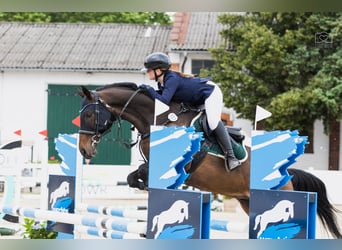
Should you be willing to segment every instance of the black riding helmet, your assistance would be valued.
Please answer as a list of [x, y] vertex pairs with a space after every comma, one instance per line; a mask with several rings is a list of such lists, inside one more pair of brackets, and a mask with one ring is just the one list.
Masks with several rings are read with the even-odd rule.
[[160, 68], [158, 69], [167, 70], [170, 68], [171, 64], [169, 57], [165, 54], [161, 52], [156, 52], [149, 55], [145, 58], [144, 65], [146, 69], [150, 69], [154, 70]]

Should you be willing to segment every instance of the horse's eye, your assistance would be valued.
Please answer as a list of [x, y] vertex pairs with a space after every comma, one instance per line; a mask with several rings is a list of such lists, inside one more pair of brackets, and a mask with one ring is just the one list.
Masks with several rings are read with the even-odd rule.
[[92, 112], [88, 111], [87, 110], [84, 114], [85, 118], [91, 118], [93, 114]]

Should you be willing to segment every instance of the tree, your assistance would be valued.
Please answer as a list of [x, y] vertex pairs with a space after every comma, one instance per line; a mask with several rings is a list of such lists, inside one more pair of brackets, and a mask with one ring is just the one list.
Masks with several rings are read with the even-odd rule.
[[223, 45], [219, 48], [210, 50], [216, 62], [214, 67], [210, 73], [216, 81], [220, 83], [224, 93], [224, 99], [226, 106], [234, 108], [242, 117], [254, 121], [255, 109], [257, 104], [272, 112], [273, 116], [265, 121], [264, 129], [298, 129], [301, 134], [311, 135], [314, 121], [318, 119], [322, 120], [325, 126], [325, 131], [329, 133], [333, 124], [342, 118], [342, 21], [342, 13], [299, 13], [249, 13], [242, 15], [223, 14], [219, 18], [219, 22], [226, 25], [226, 29], [221, 32], [222, 37], [233, 46], [233, 50], [227, 50], [227, 45]]
[[0, 15], [0, 21], [28, 22], [58, 22], [81, 23], [125, 23], [148, 24], [170, 24], [171, 22], [170, 16], [165, 13], [161, 12], [96, 12], [2, 12]]

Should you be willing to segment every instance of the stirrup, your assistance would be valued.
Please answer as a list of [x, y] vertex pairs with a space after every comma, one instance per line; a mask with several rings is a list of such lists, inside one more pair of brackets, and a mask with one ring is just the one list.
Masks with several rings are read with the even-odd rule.
[[[233, 171], [235, 169], [242, 164], [241, 163], [241, 162], [235, 158], [230, 158], [226, 156], [224, 160], [225, 164], [225, 168], [227, 172]], [[232, 164], [229, 164], [230, 163]]]

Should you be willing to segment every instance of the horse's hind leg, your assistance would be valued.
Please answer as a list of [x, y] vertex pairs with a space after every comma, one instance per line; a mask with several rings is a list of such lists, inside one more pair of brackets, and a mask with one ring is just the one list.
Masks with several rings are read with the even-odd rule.
[[[249, 197], [245, 197], [239, 198], [236, 197], [236, 198], [239, 202], [243, 210], [248, 214], [249, 214]], [[281, 188], [281, 190], [294, 190], [294, 189], [293, 185], [291, 181], [288, 182], [288, 183]]]
[[249, 198], [237, 198], [238, 202], [239, 200], [240, 205], [247, 215], [249, 214]]
[[288, 190], [293, 191], [294, 189], [293, 185], [291, 181], [288, 181], [287, 184], [282, 187], [281, 190]]

